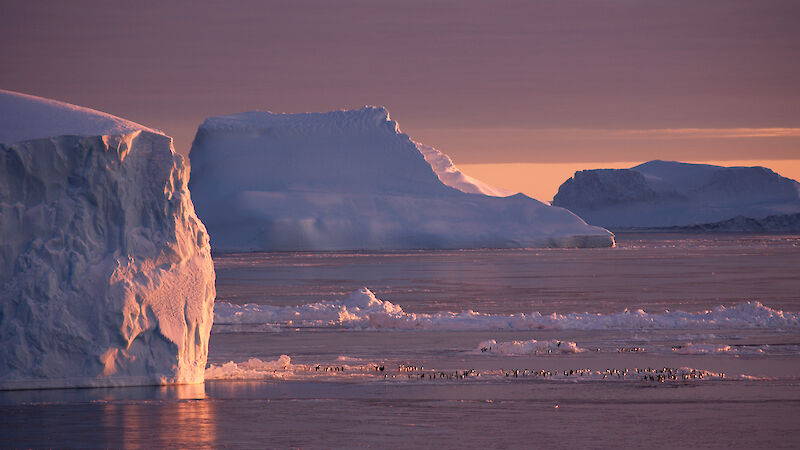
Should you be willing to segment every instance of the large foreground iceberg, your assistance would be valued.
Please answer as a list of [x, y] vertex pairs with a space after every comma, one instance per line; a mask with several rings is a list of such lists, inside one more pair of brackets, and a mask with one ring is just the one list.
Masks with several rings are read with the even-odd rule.
[[192, 166], [190, 186], [197, 211], [209, 230], [216, 251], [330, 250], [438, 248], [519, 247], [593, 247], [614, 245], [613, 236], [605, 229], [589, 226], [567, 210], [551, 207], [521, 194], [499, 198], [504, 192], [461, 174], [446, 156], [429, 147], [420, 146], [401, 133], [385, 108], [367, 107], [358, 110], [300, 114], [253, 112], [209, 118], [200, 126], [190, 154]]
[[105, 386], [203, 382], [215, 293], [213, 268], [207, 231], [196, 216], [187, 188], [188, 171], [172, 148], [172, 139], [157, 131], [103, 113], [55, 101], [0, 90], [0, 308], [0, 389]]
[[[763, 219], [769, 216], [782, 216], [800, 213], [800, 183], [781, 176], [764, 167], [731, 167], [663, 161], [651, 161], [629, 169], [604, 169], [579, 171], [561, 185], [553, 201], [554, 205], [570, 209], [591, 224], [615, 228], [689, 226], [724, 221], [740, 216], [739, 221], [746, 218]], [[778, 217], [762, 222], [766, 226], [791, 222], [791, 215], [785, 221]]]

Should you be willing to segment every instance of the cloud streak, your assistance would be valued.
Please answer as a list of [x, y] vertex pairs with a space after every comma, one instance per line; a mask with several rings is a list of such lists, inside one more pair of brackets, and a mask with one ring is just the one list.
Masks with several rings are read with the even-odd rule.
[[666, 128], [644, 129], [604, 129], [582, 128], [551, 128], [547, 129], [502, 127], [492, 128], [428, 128], [424, 131], [456, 131], [465, 133], [486, 134], [511, 134], [537, 136], [542, 138], [567, 136], [572, 138], [613, 139], [637, 138], [656, 139], [723, 139], [784, 137], [791, 138], [800, 137], [800, 128]]
[[774, 137], [800, 137], [800, 128], [679, 128], [675, 129], [669, 128], [664, 129], [626, 130], [602, 130], [605, 132], [610, 132], [612, 136], [617, 137], [623, 136], [644, 137], [677, 138], [708, 139], [721, 138], [725, 139], [730, 138], [751, 138]]

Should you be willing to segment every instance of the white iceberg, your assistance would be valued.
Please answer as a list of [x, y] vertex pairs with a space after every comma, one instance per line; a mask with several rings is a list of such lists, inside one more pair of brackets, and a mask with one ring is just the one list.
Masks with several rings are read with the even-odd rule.
[[207, 226], [216, 251], [264, 251], [508, 247], [584, 247], [613, 246], [613, 235], [604, 229], [589, 226], [567, 210], [551, 207], [521, 194], [499, 198], [505, 193], [461, 174], [447, 157], [434, 149], [418, 145], [403, 134], [384, 108], [367, 107], [357, 110], [299, 114], [278, 114], [256, 111], [207, 119], [200, 127], [190, 153], [192, 168], [190, 187], [198, 214]]
[[207, 231], [196, 217], [187, 187], [188, 171], [172, 147], [172, 139], [157, 131], [100, 112], [42, 98], [0, 90], [0, 326], [0, 389], [106, 386], [203, 382], [215, 292], [213, 267]]
[[[764, 167], [730, 167], [662, 161], [651, 161], [629, 169], [603, 169], [579, 171], [561, 185], [553, 201], [554, 205], [570, 209], [591, 224], [613, 228], [690, 226], [712, 224], [701, 229], [720, 229], [764, 231], [774, 227], [776, 231], [792, 229], [797, 222], [796, 214], [800, 212], [800, 183], [781, 176]], [[758, 219], [747, 223], [748, 219]]]

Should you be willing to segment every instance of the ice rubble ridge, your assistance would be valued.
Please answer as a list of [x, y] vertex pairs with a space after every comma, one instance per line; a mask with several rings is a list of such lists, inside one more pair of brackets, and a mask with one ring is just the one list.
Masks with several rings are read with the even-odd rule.
[[322, 113], [281, 114], [259, 111], [209, 118], [199, 128], [191, 149], [192, 172], [190, 186], [197, 211], [209, 230], [215, 251], [264, 251], [514, 247], [586, 247], [613, 246], [613, 236], [608, 231], [588, 225], [566, 209], [552, 207], [520, 194], [504, 197], [508, 192], [484, 184], [460, 172], [448, 157], [437, 150], [412, 141], [389, 116], [385, 108], [367, 107], [357, 110]]
[[[800, 213], [800, 183], [781, 176], [764, 167], [728, 167], [655, 160], [627, 169], [602, 169], [578, 171], [561, 185], [553, 201], [554, 205], [570, 209], [591, 224], [613, 228], [630, 228], [708, 225], [712, 230], [715, 222], [727, 221], [738, 216], [751, 219], [762, 219], [768, 216], [780, 216]], [[739, 224], [759, 227], [786, 226], [783, 220], [765, 220], [758, 223], [742, 224], [740, 219]], [[736, 228], [736, 222], [719, 225]]]
[[217, 301], [214, 313], [215, 331], [223, 331], [226, 326], [267, 324], [284, 327], [316, 327], [367, 330], [398, 330], [419, 329], [442, 330], [506, 330], [561, 329], [596, 330], [615, 329], [700, 329], [747, 328], [800, 329], [800, 314], [784, 312], [767, 307], [756, 301], [743, 302], [733, 306], [717, 306], [712, 310], [693, 313], [678, 311], [652, 314], [639, 310], [609, 314], [587, 313], [552, 314], [544, 315], [537, 312], [505, 315], [480, 313], [471, 310], [459, 312], [446, 311], [429, 314], [405, 312], [401, 306], [377, 298], [368, 288], [364, 287], [337, 301], [325, 301], [297, 306], [272, 306], [252, 304], [238, 305]]

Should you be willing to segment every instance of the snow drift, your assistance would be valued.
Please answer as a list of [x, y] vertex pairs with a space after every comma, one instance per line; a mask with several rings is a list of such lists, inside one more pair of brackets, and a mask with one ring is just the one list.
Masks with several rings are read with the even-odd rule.
[[764, 167], [730, 167], [662, 161], [651, 161], [629, 169], [603, 169], [579, 171], [561, 185], [553, 201], [554, 205], [570, 209], [591, 224], [615, 228], [687, 226], [724, 221], [740, 216], [745, 218], [762, 219], [768, 216], [781, 216], [800, 212], [800, 183], [781, 176]]
[[207, 232], [196, 216], [187, 188], [188, 174], [181, 157], [173, 151], [171, 138], [135, 123], [81, 107], [6, 91], [0, 93], [0, 252], [0, 389], [105, 386], [202, 382], [213, 315], [214, 275]]
[[506, 247], [592, 247], [613, 245], [613, 236], [605, 230], [588, 225], [567, 210], [551, 207], [521, 194], [500, 198], [483, 194], [500, 195], [507, 193], [461, 174], [446, 156], [431, 148], [417, 145], [401, 132], [385, 108], [367, 107], [358, 110], [299, 114], [277, 114], [259, 111], [209, 118], [200, 127], [191, 149], [192, 172], [190, 186], [198, 214], [207, 226], [216, 251], [326, 250]]

